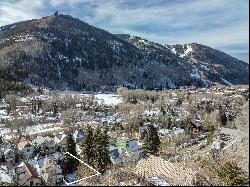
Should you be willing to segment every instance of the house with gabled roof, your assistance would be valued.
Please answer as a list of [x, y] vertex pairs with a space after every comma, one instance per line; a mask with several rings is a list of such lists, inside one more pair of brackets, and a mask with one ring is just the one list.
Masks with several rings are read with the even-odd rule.
[[48, 149], [50, 153], [51, 153], [55, 152], [55, 148], [56, 146], [54, 141], [55, 140], [49, 137], [37, 136], [36, 139], [35, 138], [33, 142], [34, 144], [38, 150], [43, 151], [46, 149]]
[[37, 136], [33, 141], [34, 144], [36, 148], [40, 150], [44, 150], [45, 149], [47, 145], [46, 141], [43, 136]]
[[54, 141], [56, 145], [60, 151], [64, 151], [63, 150], [66, 144], [67, 140], [67, 135], [63, 132], [58, 133], [54, 138]]
[[8, 168], [12, 168], [14, 166], [15, 162], [15, 160], [17, 152], [16, 147], [12, 142], [8, 141], [4, 141], [4, 143], [3, 141], [1, 145], [0, 143], [0, 162], [4, 162]]
[[10, 168], [14, 166], [15, 164], [16, 158], [15, 160], [16, 156], [16, 153], [14, 149], [8, 148], [10, 149], [6, 149], [4, 152], [5, 163], [8, 168]]
[[121, 139], [121, 138], [117, 140], [116, 145], [118, 147], [119, 151], [122, 155], [124, 153], [127, 155], [125, 156], [131, 157], [135, 157], [140, 158], [144, 156], [144, 154], [143, 150], [139, 144], [138, 143], [136, 139], [129, 139], [131, 140]]
[[6, 167], [8, 166], [0, 166], [0, 186], [13, 186], [15, 185], [14, 178], [14, 170], [12, 170], [8, 168]]
[[17, 182], [19, 186], [41, 186], [41, 179], [38, 174], [38, 173], [34, 167], [28, 163], [27, 162], [23, 162], [17, 167], [16, 171], [17, 175]]
[[110, 149], [111, 157], [110, 158], [113, 164], [119, 164], [123, 161], [122, 160], [120, 157], [120, 153], [118, 148], [114, 146], [111, 146]]
[[27, 160], [33, 157], [34, 155], [34, 151], [35, 149], [31, 142], [27, 140], [27, 139], [23, 137], [23, 139], [22, 137], [18, 144], [18, 151], [20, 155], [23, 159]]

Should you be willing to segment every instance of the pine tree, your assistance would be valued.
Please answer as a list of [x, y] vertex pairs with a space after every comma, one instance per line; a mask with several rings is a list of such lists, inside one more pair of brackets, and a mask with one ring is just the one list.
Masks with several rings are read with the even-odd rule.
[[[65, 154], [64, 158], [62, 160], [61, 166], [64, 174], [72, 173], [73, 172], [76, 170], [79, 163], [80, 162], [68, 154]], [[68, 152], [73, 155], [77, 157], [76, 146], [76, 144], [73, 138], [72, 134], [68, 134], [67, 139], [66, 145], [65, 148], [65, 153]]]
[[53, 115], [55, 116], [58, 112], [58, 107], [56, 101], [53, 105]]
[[95, 149], [94, 138], [93, 130], [89, 125], [86, 130], [86, 136], [82, 144], [83, 157], [85, 158], [88, 164], [94, 166], [95, 153]]
[[99, 172], [103, 174], [107, 169], [110, 164], [111, 164], [109, 148], [109, 139], [106, 131], [102, 132], [100, 127], [97, 127], [97, 128], [94, 135], [95, 144], [96, 152], [96, 156], [95, 160], [96, 166], [97, 167]]
[[170, 129], [172, 124], [172, 122], [170, 116], [168, 114], [166, 121], [166, 123], [165, 128]]
[[225, 112], [225, 110], [221, 109], [220, 111], [219, 109], [219, 113], [221, 124], [222, 126], [226, 126], [227, 124], [227, 118]]
[[216, 129], [214, 125], [210, 125], [208, 128], [208, 135], [207, 140], [207, 144], [209, 144], [213, 141], [216, 131]]
[[158, 153], [160, 144], [160, 140], [158, 135], [157, 130], [153, 125], [149, 125], [149, 128], [147, 133], [144, 139], [144, 148], [145, 152], [147, 152], [151, 154], [155, 154], [154, 155]]

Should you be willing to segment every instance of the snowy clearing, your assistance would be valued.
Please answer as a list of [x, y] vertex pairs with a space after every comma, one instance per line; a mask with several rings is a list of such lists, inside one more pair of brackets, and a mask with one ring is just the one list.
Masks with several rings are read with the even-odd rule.
[[104, 104], [109, 105], [116, 105], [122, 102], [121, 98], [117, 95], [113, 94], [96, 94], [95, 97], [97, 101], [99, 104], [103, 101]]

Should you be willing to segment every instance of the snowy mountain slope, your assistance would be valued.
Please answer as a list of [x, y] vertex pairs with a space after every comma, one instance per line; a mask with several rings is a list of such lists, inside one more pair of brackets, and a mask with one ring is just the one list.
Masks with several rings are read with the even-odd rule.
[[[201, 55], [199, 52], [199, 46], [192, 44], [186, 46], [165, 46], [134, 36], [112, 34], [106, 31], [92, 26], [78, 19], [65, 15], [60, 14], [16, 23], [0, 27], [0, 78], [17, 81], [22, 81], [37, 86], [46, 86], [55, 89], [66, 90], [76, 90], [89, 89], [93, 90], [104, 89], [109, 90], [121, 86], [149, 89], [174, 88], [181, 86], [188, 86], [193, 85], [201, 87], [208, 86], [214, 82], [218, 82], [223, 84], [227, 84], [223, 79], [233, 84], [244, 84], [249, 83], [243, 78], [237, 77], [233, 79], [230, 73], [238, 69], [215, 62], [219, 57], [215, 56], [220, 53], [216, 52], [213, 59], [206, 56], [207, 50], [201, 49]], [[235, 58], [233, 58], [225, 54], [224, 58], [231, 60]], [[240, 62], [241, 67], [245, 67], [244, 62]], [[201, 59], [202, 55], [206, 57], [206, 61]], [[248, 68], [243, 71], [248, 73]]]
[[193, 60], [197, 61], [195, 62], [201, 66], [199, 67], [203, 69], [207, 72], [210, 72], [212, 75], [208, 78], [212, 81], [217, 82], [228, 85], [235, 84], [249, 84], [249, 67], [247, 63], [232, 57], [220, 51], [207, 46], [195, 43], [189, 43], [191, 44], [177, 45], [169, 46], [172, 50], [176, 54], [185, 59]]

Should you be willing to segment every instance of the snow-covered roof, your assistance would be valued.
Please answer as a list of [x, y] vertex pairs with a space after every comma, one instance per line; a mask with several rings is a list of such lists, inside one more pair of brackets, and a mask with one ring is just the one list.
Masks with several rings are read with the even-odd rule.
[[21, 150], [22, 150], [26, 147], [31, 146], [31, 143], [27, 140], [24, 138], [23, 138], [19, 141], [18, 145], [18, 149]]
[[185, 130], [180, 128], [173, 128], [170, 132], [169, 134], [171, 137], [178, 136], [178, 134], [180, 134], [184, 133]]
[[113, 164], [117, 164], [122, 162], [122, 158], [121, 160], [119, 150], [117, 147], [112, 146], [110, 147], [111, 157], [111, 162], [112, 160]]
[[14, 150], [12, 149], [8, 149], [6, 150], [5, 150], [4, 154], [5, 156], [11, 153], [11, 152], [14, 153]]
[[166, 181], [161, 178], [157, 176], [152, 176], [154, 177], [147, 177], [149, 181], [150, 181], [157, 186], [170, 186], [170, 184], [166, 182]]
[[147, 131], [148, 129], [148, 125], [143, 125], [145, 126], [140, 126], [139, 129], [140, 129], [140, 133], [143, 133]]
[[171, 130], [169, 129], [159, 129], [158, 132], [159, 133], [166, 135], [170, 133]]
[[11, 170], [7, 169], [7, 167], [5, 166], [1, 166], [0, 170], [0, 174], [1, 182], [8, 184], [13, 184], [14, 182], [14, 176]]
[[145, 115], [149, 115], [149, 116], [153, 115], [157, 115], [160, 111], [159, 109], [151, 109], [153, 110], [148, 111], [150, 110], [146, 110], [142, 113]]
[[217, 149], [218, 151], [221, 147], [221, 142], [217, 140], [216, 140], [212, 143], [211, 148], [213, 149]]
[[38, 159], [37, 155], [36, 157], [33, 157], [35, 158], [28, 161], [30, 162], [27, 162], [35, 168], [41, 168], [45, 165], [44, 164], [45, 157], [39, 157]]
[[54, 141], [52, 140], [54, 139], [47, 136], [43, 138], [48, 142]]
[[132, 152], [138, 150], [139, 147], [137, 141], [135, 140], [129, 140], [126, 145], [126, 147], [127, 151]]
[[59, 132], [56, 137], [57, 138], [60, 140], [64, 139], [64, 138], [68, 136], [63, 132]]
[[18, 185], [22, 185], [26, 183], [31, 177], [34, 178], [39, 178], [39, 176], [35, 168], [28, 163], [27, 162], [23, 162], [18, 166], [17, 170], [18, 178], [19, 178], [18, 183]]
[[34, 140], [34, 144], [35, 143], [39, 145], [45, 143], [46, 139], [45, 138], [41, 136], [37, 136]]

